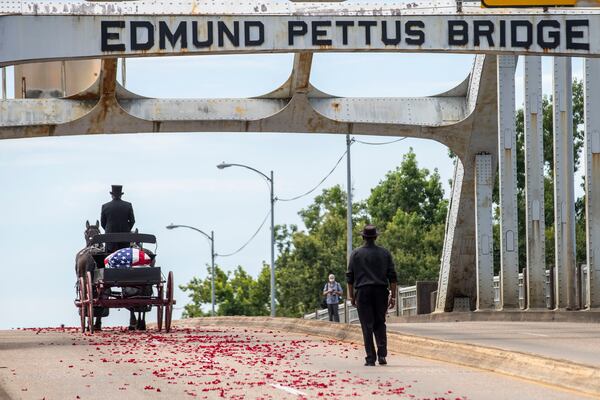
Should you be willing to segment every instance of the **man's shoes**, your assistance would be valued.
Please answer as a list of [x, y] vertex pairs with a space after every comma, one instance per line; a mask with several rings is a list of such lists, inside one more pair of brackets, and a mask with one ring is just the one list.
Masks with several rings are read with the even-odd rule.
[[387, 365], [387, 362], [385, 357], [378, 357], [378, 363], [381, 365]]
[[373, 361], [371, 361], [367, 359], [364, 365], [365, 366], [375, 366], [375, 362]]
[[96, 322], [94, 325], [94, 331], [101, 331], [102, 329], [101, 322]]

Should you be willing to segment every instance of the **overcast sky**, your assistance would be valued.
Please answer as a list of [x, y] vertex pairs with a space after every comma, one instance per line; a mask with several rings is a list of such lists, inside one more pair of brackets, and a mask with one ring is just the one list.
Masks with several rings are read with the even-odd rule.
[[[164, 228], [170, 223], [191, 225], [208, 232], [214, 229], [217, 254], [232, 252], [246, 241], [256, 229], [268, 211], [268, 187], [258, 175], [242, 168], [219, 170], [214, 166], [223, 161], [248, 164], [264, 172], [275, 171], [275, 196], [291, 197], [307, 191], [325, 176], [345, 150], [345, 137], [341, 135], [297, 134], [221, 134], [200, 133], [162, 134], [103, 135], [11, 140], [0, 141], [0, 172], [2, 223], [0, 227], [0, 253], [2, 257], [0, 287], [0, 328], [67, 325], [78, 325], [78, 317], [73, 301], [75, 294], [74, 257], [84, 244], [83, 233], [85, 221], [99, 219], [101, 203], [109, 201], [110, 184], [124, 184], [124, 199], [133, 203], [137, 229], [158, 236], [158, 265], [174, 272], [176, 284], [186, 283], [194, 276], [206, 277], [206, 266], [210, 261], [209, 243], [198, 233], [182, 229], [169, 231]], [[231, 56], [214, 56], [132, 59], [127, 62], [127, 89], [142, 95], [156, 97], [246, 97], [267, 93], [285, 81], [291, 69], [292, 55]], [[466, 78], [472, 64], [472, 55], [356, 54], [316, 54], [310, 81], [321, 90], [338, 96], [427, 96], [448, 90]], [[352, 150], [352, 179], [356, 201], [366, 198], [387, 172], [399, 165], [403, 154], [413, 147], [421, 167], [440, 170], [447, 196], [452, 167], [445, 146], [432, 141], [409, 139], [385, 146], [353, 145]], [[228, 271], [240, 264], [255, 277], [264, 261], [270, 259], [268, 223], [243, 252], [228, 258], [217, 258], [218, 264]], [[293, 202], [276, 203], [275, 224], [301, 224], [297, 212], [311, 202], [320, 189], [312, 195]], [[322, 186], [346, 185], [345, 160]], [[126, 324], [128, 316], [126, 311], [112, 310], [106, 324]], [[520, 65], [517, 75], [517, 107], [522, 105], [522, 75]], [[550, 63], [544, 62], [544, 86], [547, 93], [551, 79]], [[178, 317], [188, 297], [177, 289]], [[574, 75], [581, 77], [581, 62], [574, 61]], [[386, 138], [362, 137], [363, 140], [382, 141]]]

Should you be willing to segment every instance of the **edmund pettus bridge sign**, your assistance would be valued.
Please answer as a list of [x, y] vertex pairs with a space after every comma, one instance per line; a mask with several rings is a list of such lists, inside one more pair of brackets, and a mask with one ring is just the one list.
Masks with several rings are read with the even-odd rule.
[[550, 50], [565, 51], [590, 51], [590, 18], [554, 18], [534, 20], [494, 18], [446, 19], [440, 27], [438, 18], [433, 17], [409, 18], [396, 17], [380, 18], [311, 18], [303, 20], [282, 18], [257, 20], [253, 18], [231, 18], [227, 21], [211, 18], [178, 18], [174, 22], [164, 19], [127, 21], [123, 19], [100, 20], [100, 52], [175, 52], [188, 51], [199, 52], [213, 48], [253, 51], [278, 50], [295, 51], [327, 47], [352, 50], [381, 50], [393, 48], [410, 51], [437, 50], [445, 49], [457, 52], [491, 50], [519, 51], [524, 50], [541, 52]]
[[380, 51], [539, 54], [597, 56], [600, 52], [600, 10], [578, 8], [514, 9], [509, 12], [498, 9], [483, 9], [479, 3], [464, 3], [458, 12], [455, 4], [442, 2], [369, 4], [365, 3], [294, 3], [283, 1], [268, 3], [234, 3], [185, 1], [171, 2], [154, 1], [88, 2], [22, 1], [0, 3], [0, 64], [76, 57], [143, 56], [163, 54], [259, 53], [313, 51]]
[[[600, 112], [600, 10], [594, 0], [486, 0], [482, 3], [446, 0], [434, 1], [377, 2], [359, 1], [330, 2], [173, 0], [105, 1], [12, 0], [0, 2], [0, 67], [15, 66], [16, 99], [7, 98], [5, 89], [0, 104], [0, 139], [127, 132], [287, 132], [418, 137], [435, 140], [449, 147], [457, 156], [441, 261], [436, 304], [436, 311], [515, 309], [594, 309], [600, 307], [600, 235]], [[139, 56], [294, 53], [294, 60], [288, 80], [270, 92], [254, 98], [208, 99], [164, 99], [143, 97], [127, 90], [124, 81], [117, 82], [117, 60]], [[462, 53], [475, 55], [471, 71], [462, 83], [446, 92], [426, 97], [341, 97], [325, 93], [311, 84], [310, 75], [314, 52]], [[575, 265], [575, 227], [571, 82], [571, 56], [584, 58], [585, 111], [586, 239], [587, 262], [584, 269]], [[552, 268], [545, 264], [544, 175], [542, 116], [542, 57], [552, 58], [555, 238], [555, 255]], [[524, 64], [526, 213], [524, 220], [518, 220], [515, 112], [515, 71], [518, 58]], [[500, 184], [500, 275], [497, 288], [494, 283], [492, 191], [497, 170]], [[81, 75], [72, 72], [84, 65], [91, 69], [89, 84], [74, 85]], [[526, 243], [527, 263], [519, 267], [519, 241]], [[51, 75], [52, 67], [56, 72], [55, 84], [41, 84], [39, 75]], [[525, 225], [525, 237], [519, 237], [519, 224]], [[32, 73], [44, 61], [41, 74]]]

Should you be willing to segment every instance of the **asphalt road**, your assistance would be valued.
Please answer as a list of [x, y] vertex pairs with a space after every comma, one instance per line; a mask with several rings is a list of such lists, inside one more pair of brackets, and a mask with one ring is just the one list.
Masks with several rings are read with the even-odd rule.
[[590, 323], [538, 322], [493, 322], [468, 322], [388, 323], [388, 328], [403, 333], [440, 339], [474, 344], [529, 353], [600, 367], [600, 324]]
[[185, 399], [189, 398], [212, 399], [311, 399], [315, 398], [344, 399], [348, 398], [391, 399], [542, 399], [549, 400], [590, 398], [579, 394], [508, 377], [440, 362], [392, 354], [388, 356], [389, 366], [363, 367], [363, 350], [356, 345], [306, 336], [262, 330], [218, 327], [210, 328], [180, 329], [168, 334], [153, 331], [132, 333], [116, 329], [101, 332], [92, 336], [79, 334], [75, 329], [52, 329], [0, 331], [0, 398], [19, 399]]

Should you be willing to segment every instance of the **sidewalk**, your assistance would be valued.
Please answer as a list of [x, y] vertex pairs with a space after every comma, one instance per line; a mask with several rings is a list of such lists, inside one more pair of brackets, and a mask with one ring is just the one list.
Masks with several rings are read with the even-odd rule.
[[506, 350], [532, 354], [600, 368], [600, 324], [592, 323], [550, 322], [500, 322], [496, 321], [478, 322], [437, 322], [417, 323], [397, 322], [392, 316], [387, 323], [388, 330], [405, 334], [496, 348]]

